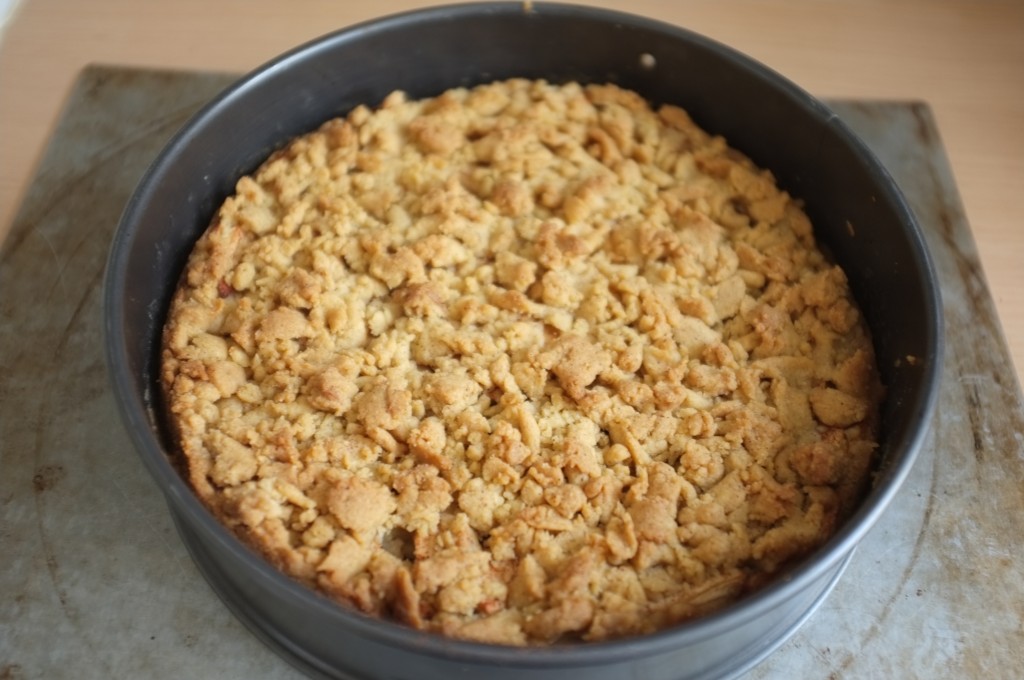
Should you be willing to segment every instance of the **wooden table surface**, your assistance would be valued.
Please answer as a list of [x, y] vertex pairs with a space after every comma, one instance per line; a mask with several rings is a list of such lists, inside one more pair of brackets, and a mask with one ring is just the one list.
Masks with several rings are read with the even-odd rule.
[[[589, 4], [615, 8], [675, 23], [714, 38], [758, 59], [818, 96], [925, 101], [932, 107], [946, 147], [1019, 377], [1024, 374], [1024, 282], [1024, 233], [1018, 203], [1024, 195], [1024, 2], [983, 0], [592, 0]], [[389, 13], [428, 5], [418, 0], [305, 0], [298, 2], [251, 0], [140, 2], [129, 0], [20, 0], [0, 35], [0, 243], [5, 237], [76, 75], [89, 63], [244, 72], [301, 43], [338, 28]]]

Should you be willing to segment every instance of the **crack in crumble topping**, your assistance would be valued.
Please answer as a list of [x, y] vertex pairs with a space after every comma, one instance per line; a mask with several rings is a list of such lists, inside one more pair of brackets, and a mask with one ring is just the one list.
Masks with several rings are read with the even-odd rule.
[[362, 106], [293, 142], [239, 182], [192, 253], [165, 326], [162, 372], [166, 401], [195, 492], [224, 523], [290, 576], [363, 611], [454, 637], [510, 645], [599, 640], [647, 633], [720, 608], [764, 584], [827, 539], [858, 500], [870, 474], [881, 395], [870, 338], [841, 271], [816, 248], [810, 222], [797, 201], [776, 187], [772, 175], [697, 126], [680, 107], [653, 109], [638, 95], [615, 86], [509, 80], [412, 102], [396, 91], [375, 110]]

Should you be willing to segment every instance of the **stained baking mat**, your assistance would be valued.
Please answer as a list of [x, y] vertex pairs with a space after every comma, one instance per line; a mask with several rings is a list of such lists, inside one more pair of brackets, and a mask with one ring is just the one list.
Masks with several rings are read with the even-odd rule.
[[[300, 675], [240, 625], [208, 587], [179, 540], [160, 494], [136, 456], [116, 412], [104, 367], [100, 297], [107, 249], [122, 208], [148, 163], [187, 117], [233, 79], [230, 75], [89, 67], [80, 74], [0, 256], [0, 678], [294, 678]], [[793, 638], [749, 674], [748, 678], [1012, 678], [1024, 667], [1024, 563], [1019, 558], [1024, 527], [1024, 405], [933, 116], [923, 103], [836, 101], [833, 108], [872, 146], [903, 188], [922, 223], [941, 278], [948, 346], [938, 413], [925, 448], [899, 496], [859, 548], [834, 592]]]

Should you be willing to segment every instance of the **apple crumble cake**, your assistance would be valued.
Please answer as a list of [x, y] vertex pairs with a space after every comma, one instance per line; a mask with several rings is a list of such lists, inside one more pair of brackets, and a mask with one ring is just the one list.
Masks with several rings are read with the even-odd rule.
[[413, 101], [396, 91], [374, 109], [363, 106], [295, 140], [239, 182], [191, 253], [163, 333], [162, 379], [167, 408], [193, 489], [217, 517], [286, 574], [364, 612], [458, 638], [512, 645], [608, 639], [651, 632], [724, 606], [765, 583], [828, 538], [865, 489], [876, 445], [880, 386], [869, 335], [842, 272], [816, 247], [811, 224], [799, 202], [777, 187], [773, 177], [672, 105], [653, 108], [637, 94], [614, 86], [513, 79]]

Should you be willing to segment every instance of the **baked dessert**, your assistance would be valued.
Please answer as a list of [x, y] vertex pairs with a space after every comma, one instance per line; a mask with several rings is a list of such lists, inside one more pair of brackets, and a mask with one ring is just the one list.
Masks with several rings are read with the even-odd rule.
[[612, 86], [510, 79], [413, 102], [397, 91], [374, 110], [363, 106], [290, 143], [239, 183], [195, 248], [172, 303], [164, 334], [162, 373], [167, 408], [194, 491], [218, 518], [289, 576], [365, 612], [458, 638], [513, 645], [599, 640], [647, 633], [717, 609], [767, 582], [829, 537], [869, 483], [881, 393], [870, 337], [841, 272], [816, 246], [808, 216], [770, 175], [670, 104], [654, 110], [638, 94]]

